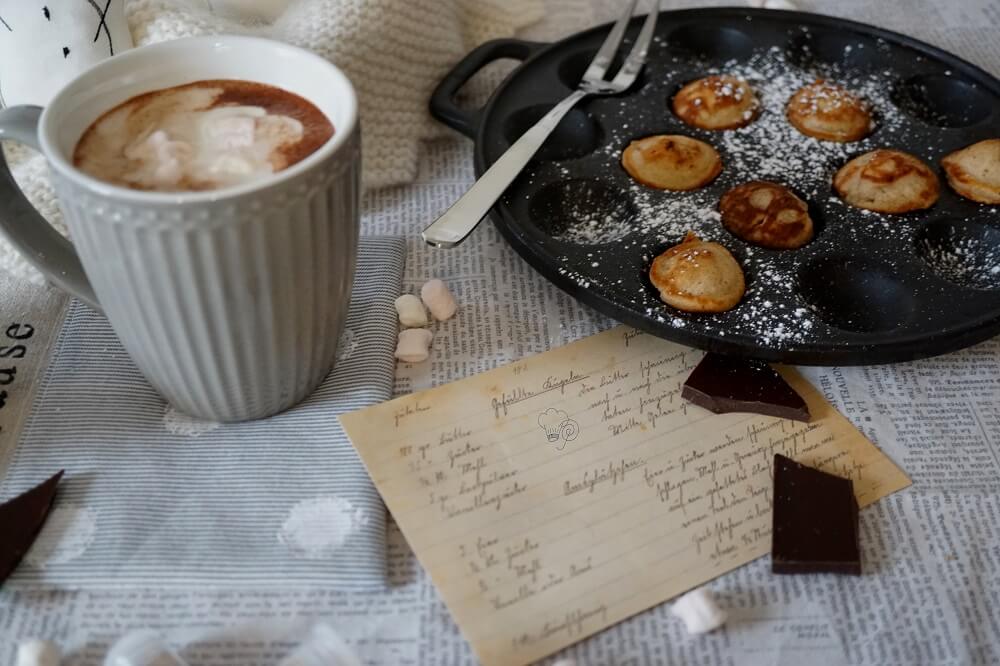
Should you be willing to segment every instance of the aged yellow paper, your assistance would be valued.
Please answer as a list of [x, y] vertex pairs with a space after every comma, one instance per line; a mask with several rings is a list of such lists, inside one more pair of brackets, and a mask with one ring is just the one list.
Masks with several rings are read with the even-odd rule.
[[680, 399], [681, 385], [703, 354], [622, 326], [543, 354], [457, 382], [343, 416], [341, 420], [398, 524], [482, 662], [487, 665], [525, 665], [769, 552], [771, 526], [771, 468], [774, 452], [853, 479], [861, 506], [909, 485], [907, 477], [793, 370], [782, 371], [808, 403], [814, 419], [809, 424], [749, 414], [716, 415]]

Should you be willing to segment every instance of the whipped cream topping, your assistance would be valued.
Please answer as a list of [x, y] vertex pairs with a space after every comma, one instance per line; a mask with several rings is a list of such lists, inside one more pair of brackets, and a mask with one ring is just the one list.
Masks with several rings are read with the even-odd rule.
[[262, 179], [299, 161], [321, 146], [333, 134], [333, 127], [323, 113], [308, 101], [281, 89], [253, 82], [219, 80], [199, 82], [156, 91], [135, 97], [109, 111], [92, 124], [79, 141], [74, 152], [74, 164], [86, 173], [101, 180], [134, 189], [167, 192], [213, 190]]
[[134, 171], [124, 175], [125, 180], [143, 189], [161, 190], [178, 188], [184, 184], [206, 184], [210, 188], [234, 185], [263, 177], [284, 166], [279, 159], [281, 146], [299, 141], [303, 135], [303, 126], [298, 120], [280, 115], [270, 115], [264, 108], [251, 106], [228, 106], [202, 111], [192, 111], [165, 117], [159, 125], [124, 147], [124, 155], [134, 166]]

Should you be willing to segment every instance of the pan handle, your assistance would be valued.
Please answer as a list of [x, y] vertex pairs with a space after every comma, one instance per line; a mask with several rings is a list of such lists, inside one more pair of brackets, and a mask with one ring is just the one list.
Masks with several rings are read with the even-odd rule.
[[514, 39], [498, 39], [483, 43], [459, 61], [443, 79], [432, 93], [429, 104], [431, 116], [470, 138], [475, 138], [481, 119], [482, 109], [469, 110], [461, 109], [455, 102], [455, 96], [460, 88], [482, 68], [494, 61], [505, 58], [525, 60], [550, 44]]

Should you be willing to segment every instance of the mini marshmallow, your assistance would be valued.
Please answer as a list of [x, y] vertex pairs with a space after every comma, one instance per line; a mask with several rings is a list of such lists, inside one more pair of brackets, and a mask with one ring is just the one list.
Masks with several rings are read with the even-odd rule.
[[423, 304], [417, 296], [410, 294], [405, 294], [395, 299], [395, 305], [401, 325], [405, 328], [415, 328], [426, 327], [429, 323], [427, 313]]
[[436, 320], [442, 321], [446, 320], [453, 316], [457, 309], [457, 304], [453, 296], [444, 282], [439, 279], [432, 279], [423, 285], [421, 289], [421, 298]]
[[193, 154], [193, 150], [190, 145], [182, 141], [171, 140], [168, 134], [161, 130], [156, 130], [143, 140], [132, 144], [125, 149], [125, 156], [129, 159], [144, 163], [148, 162], [153, 165], [152, 176], [158, 184], [175, 185], [183, 178], [185, 166]]
[[211, 162], [208, 168], [209, 173], [214, 175], [247, 176], [253, 174], [255, 167], [248, 161], [235, 155], [220, 155]]
[[252, 146], [254, 142], [256, 121], [251, 115], [237, 116], [231, 115], [212, 118], [205, 121], [203, 131], [213, 143], [225, 149], [240, 148]]
[[398, 338], [397, 348], [395, 354], [396, 358], [405, 362], [414, 363], [425, 361], [429, 355], [429, 348], [434, 335], [429, 330], [421, 328], [412, 328], [401, 331]]
[[162, 636], [153, 630], [136, 630], [119, 639], [112, 647], [105, 659], [104, 666], [188, 666], [181, 658], [167, 646]]
[[559, 659], [550, 666], [577, 666], [577, 662], [575, 660], [566, 658], [568, 659]]
[[679, 598], [671, 608], [671, 614], [681, 619], [685, 624], [688, 632], [692, 634], [699, 634], [706, 633], [718, 628], [724, 624], [727, 618], [726, 612], [718, 607], [708, 589], [703, 587], [695, 589]]
[[361, 666], [362, 662], [336, 631], [326, 624], [319, 624], [314, 626], [309, 636], [295, 651], [281, 662], [278, 666]]
[[58, 648], [51, 642], [36, 639], [23, 642], [18, 646], [16, 666], [59, 666], [61, 656]]

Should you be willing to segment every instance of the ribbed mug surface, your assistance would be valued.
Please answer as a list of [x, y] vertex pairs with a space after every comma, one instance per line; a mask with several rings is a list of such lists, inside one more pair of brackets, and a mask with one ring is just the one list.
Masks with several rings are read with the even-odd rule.
[[348, 310], [357, 252], [359, 217], [360, 140], [356, 124], [346, 144], [297, 178], [271, 184], [238, 196], [186, 203], [133, 204], [117, 201], [53, 173], [57, 193], [79, 256], [110, 323], [142, 373], [175, 408], [190, 415], [224, 422], [260, 418], [282, 411], [307, 396], [330, 371]]

